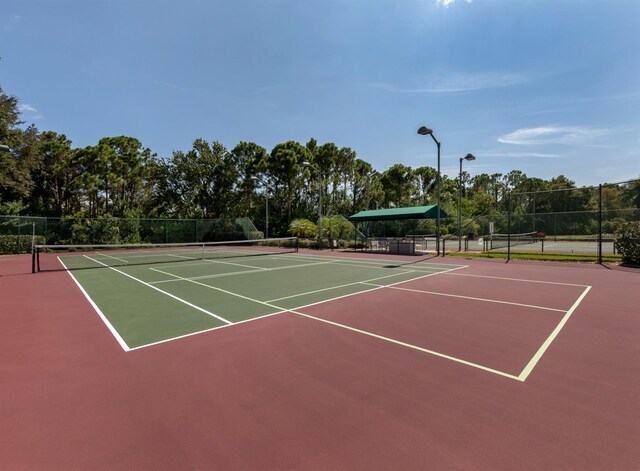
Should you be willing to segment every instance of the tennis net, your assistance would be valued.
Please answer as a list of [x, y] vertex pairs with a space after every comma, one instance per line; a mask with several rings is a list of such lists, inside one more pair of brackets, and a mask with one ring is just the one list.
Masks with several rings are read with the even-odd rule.
[[116, 267], [200, 260], [223, 259], [241, 257], [251, 257], [298, 252], [298, 241], [296, 237], [216, 242], [158, 244], [108, 244], [86, 245], [34, 245], [32, 257], [32, 272], [59, 270], [71, 270], [107, 267]]
[[488, 250], [495, 250], [497, 249], [522, 245], [535, 244], [541, 239], [537, 237], [536, 238], [537, 232], [528, 232], [530, 233], [510, 234], [493, 234], [487, 242]]

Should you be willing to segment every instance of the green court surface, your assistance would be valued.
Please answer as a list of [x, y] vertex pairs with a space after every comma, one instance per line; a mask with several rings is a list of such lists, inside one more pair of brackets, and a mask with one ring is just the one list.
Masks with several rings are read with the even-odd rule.
[[[373, 289], [380, 285], [387, 286], [460, 268], [460, 266], [401, 262], [385, 260], [365, 260], [286, 253], [207, 260], [188, 260], [175, 262], [113, 266], [108, 266], [106, 255], [67, 255], [59, 258], [125, 350], [138, 348], [203, 331], [219, 328]], [[87, 268], [87, 262], [98, 268]]]

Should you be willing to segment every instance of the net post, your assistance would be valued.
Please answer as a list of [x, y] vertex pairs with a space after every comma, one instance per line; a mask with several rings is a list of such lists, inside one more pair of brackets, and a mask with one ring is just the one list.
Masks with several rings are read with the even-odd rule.
[[510, 261], [511, 247], [511, 213], [512, 209], [511, 200], [511, 193], [509, 193], [507, 203], [508, 207], [507, 236], [507, 262]]
[[38, 246], [34, 244], [34, 248], [32, 254], [32, 273], [35, 273], [40, 271], [40, 263], [39, 256], [40, 250]]
[[35, 257], [34, 259], [35, 251], [35, 223], [34, 221], [32, 224], [32, 237], [31, 244], [32, 264], [32, 273], [35, 273]]
[[297, 253], [299, 250], [299, 239], [296, 235], [294, 244], [295, 246], [295, 252]]

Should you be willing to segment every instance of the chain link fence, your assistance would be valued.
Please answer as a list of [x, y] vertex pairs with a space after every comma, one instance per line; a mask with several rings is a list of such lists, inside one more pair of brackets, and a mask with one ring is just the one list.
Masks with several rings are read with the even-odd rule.
[[494, 231], [486, 231], [483, 238], [482, 251], [507, 252], [507, 259], [512, 253], [551, 254], [573, 254], [581, 259], [597, 261], [602, 263], [604, 257], [613, 258], [618, 257], [616, 239], [627, 223], [640, 221], [640, 179], [625, 182], [606, 184], [590, 187], [562, 189], [533, 192], [514, 192], [509, 195], [507, 215], [496, 216], [490, 225]]
[[54, 218], [23, 216], [0, 216], [0, 254], [13, 254], [30, 252], [33, 241], [38, 244], [115, 244], [138, 243], [179, 243], [260, 239], [264, 237], [263, 232], [258, 231], [249, 218], [237, 218], [232, 220], [214, 219], [133, 219], [106, 217], [102, 218]]

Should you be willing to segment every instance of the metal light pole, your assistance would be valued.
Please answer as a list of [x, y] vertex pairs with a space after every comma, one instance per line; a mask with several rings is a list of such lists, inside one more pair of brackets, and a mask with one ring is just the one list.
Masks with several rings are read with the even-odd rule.
[[367, 199], [366, 210], [369, 210], [370, 202], [371, 196], [370, 198], [370, 193], [371, 177], [375, 176], [377, 173], [377, 171], [373, 171], [367, 174], [367, 182], [366, 191]]
[[256, 176], [252, 176], [251, 179], [260, 182], [264, 186], [265, 190], [265, 197], [266, 201], [265, 210], [265, 239], [269, 239], [269, 191], [272, 188], [268, 184], [258, 177]]
[[318, 174], [319, 195], [318, 212], [318, 238], [317, 242], [319, 251], [321, 249], [322, 227], [322, 184], [320, 172], [318, 168], [314, 165], [307, 161], [305, 161], [301, 164], [305, 167], [314, 169]]
[[465, 156], [459, 159], [460, 163], [459, 181], [458, 182], [459, 186], [458, 205], [458, 240], [459, 244], [458, 251], [461, 252], [461, 209], [462, 187], [462, 164], [463, 160], [471, 161], [476, 159], [476, 157], [470, 153]]
[[441, 143], [437, 140], [433, 134], [433, 130], [422, 125], [417, 132], [420, 135], [430, 135], [432, 139], [433, 139], [437, 146], [437, 175], [436, 202], [437, 206], [436, 223], [436, 247], [437, 255], [441, 254], [440, 253], [440, 188], [441, 184], [440, 165], [440, 153]]

